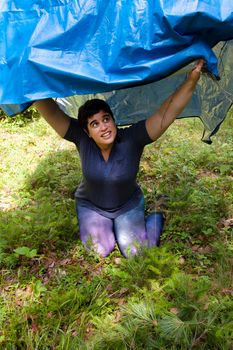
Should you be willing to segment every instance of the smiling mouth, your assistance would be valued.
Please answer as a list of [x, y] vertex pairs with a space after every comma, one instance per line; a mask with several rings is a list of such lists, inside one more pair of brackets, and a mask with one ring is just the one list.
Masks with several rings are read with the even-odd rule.
[[103, 138], [107, 138], [111, 135], [111, 131], [107, 131], [109, 132], [106, 132], [100, 136]]

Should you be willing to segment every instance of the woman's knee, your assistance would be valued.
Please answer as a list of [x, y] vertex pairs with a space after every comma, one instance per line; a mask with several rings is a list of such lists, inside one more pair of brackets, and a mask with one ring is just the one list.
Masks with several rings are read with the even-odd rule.
[[115, 244], [115, 239], [113, 234], [110, 230], [109, 234], [105, 232], [108, 236], [108, 240], [104, 240], [103, 237], [99, 238], [98, 236], [99, 236], [95, 231], [87, 233], [87, 231], [83, 232], [81, 227], [80, 232], [80, 238], [86, 250], [92, 251], [96, 253], [102, 257], [106, 257], [114, 250]]
[[121, 253], [124, 257], [128, 257], [136, 255], [140, 251], [141, 245], [139, 242], [131, 240], [123, 240], [122, 237], [121, 237], [117, 239], [117, 243], [120, 251]]
[[82, 207], [77, 210], [79, 226], [80, 234], [80, 238], [83, 243], [85, 248], [93, 251], [101, 256], [105, 257], [109, 255], [113, 251], [115, 244], [115, 237], [113, 231], [113, 220], [106, 218], [92, 210]]
[[141, 249], [143, 247], [147, 246], [147, 237], [144, 225], [138, 226], [136, 226], [132, 221], [130, 225], [121, 226], [123, 225], [115, 225], [115, 230], [116, 240], [119, 248], [122, 254], [126, 257], [133, 256], [131, 255], [136, 255]]
[[123, 255], [127, 257], [130, 255], [135, 255], [140, 251], [142, 247], [147, 246], [147, 236], [145, 224], [144, 207], [144, 203], [142, 199], [138, 206], [123, 214], [118, 217], [114, 220], [114, 226], [116, 238], [119, 248]]

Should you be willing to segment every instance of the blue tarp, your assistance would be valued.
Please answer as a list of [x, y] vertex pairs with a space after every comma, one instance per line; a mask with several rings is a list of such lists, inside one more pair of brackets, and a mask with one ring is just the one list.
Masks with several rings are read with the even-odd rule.
[[[132, 0], [36, 0], [32, 1], [14, 0], [0, 0], [0, 103], [5, 110], [14, 104], [12, 113], [17, 113], [18, 107], [22, 109], [33, 101], [41, 98], [100, 93], [153, 83], [161, 80], [159, 96], [163, 97], [170, 89], [170, 75], [187, 65], [194, 60], [201, 57], [205, 59], [207, 68], [214, 76], [218, 76], [218, 61], [212, 49], [217, 43], [233, 39], [233, 2], [228, 0], [210, 0], [206, 1], [184, 0]], [[113, 93], [115, 99], [114, 104], [118, 105], [123, 95]], [[124, 93], [123, 101], [128, 100]]]
[[[146, 118], [159, 108], [164, 99], [176, 90], [186, 77], [187, 72], [193, 67], [189, 65], [180, 70], [174, 74], [160, 81], [145, 85], [115, 91], [107, 93], [59, 98], [57, 100], [63, 110], [69, 115], [73, 117], [77, 116], [79, 106], [88, 99], [98, 97], [107, 100], [111, 107], [118, 125], [127, 125]], [[203, 123], [204, 128], [202, 140], [207, 143], [211, 143], [211, 136], [215, 134], [218, 130], [233, 102], [233, 40], [228, 42], [220, 43], [213, 49], [218, 59], [218, 69], [222, 80], [217, 81], [207, 74], [202, 74], [197, 87], [189, 104], [181, 114], [179, 118], [190, 117], [199, 117]]]

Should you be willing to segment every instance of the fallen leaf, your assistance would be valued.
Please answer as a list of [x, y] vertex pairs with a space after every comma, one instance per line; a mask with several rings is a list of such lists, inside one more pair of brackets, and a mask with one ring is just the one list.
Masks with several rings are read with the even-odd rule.
[[120, 320], [122, 316], [122, 314], [119, 310], [115, 312], [114, 315], [114, 322], [118, 323]]
[[120, 307], [121, 306], [125, 304], [126, 304], [126, 300], [124, 299], [119, 299], [117, 303]]
[[171, 308], [170, 311], [172, 313], [176, 315], [179, 313], [179, 309], [174, 307], [175, 308]]
[[64, 266], [65, 265], [72, 264], [72, 259], [71, 258], [68, 258], [61, 260], [60, 265]]
[[198, 251], [199, 247], [198, 245], [194, 245], [192, 248], [192, 251], [195, 251], [193, 252]]
[[229, 295], [233, 296], [233, 290], [228, 288], [225, 288], [221, 290], [222, 294]]
[[185, 261], [184, 257], [180, 257], [179, 259], [179, 263], [182, 265], [186, 264], [185, 263]]
[[114, 261], [116, 265], [120, 265], [122, 260], [120, 257], [116, 257], [114, 260]]

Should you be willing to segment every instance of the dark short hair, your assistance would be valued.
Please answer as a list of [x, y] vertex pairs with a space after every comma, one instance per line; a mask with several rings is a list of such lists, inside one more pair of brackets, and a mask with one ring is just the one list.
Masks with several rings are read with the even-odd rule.
[[80, 125], [83, 129], [87, 130], [88, 118], [89, 118], [95, 114], [101, 112], [99, 111], [103, 111], [110, 114], [113, 119], [114, 119], [112, 111], [108, 103], [103, 100], [99, 99], [92, 99], [87, 101], [81, 106], [80, 107], [78, 113], [78, 120]]

